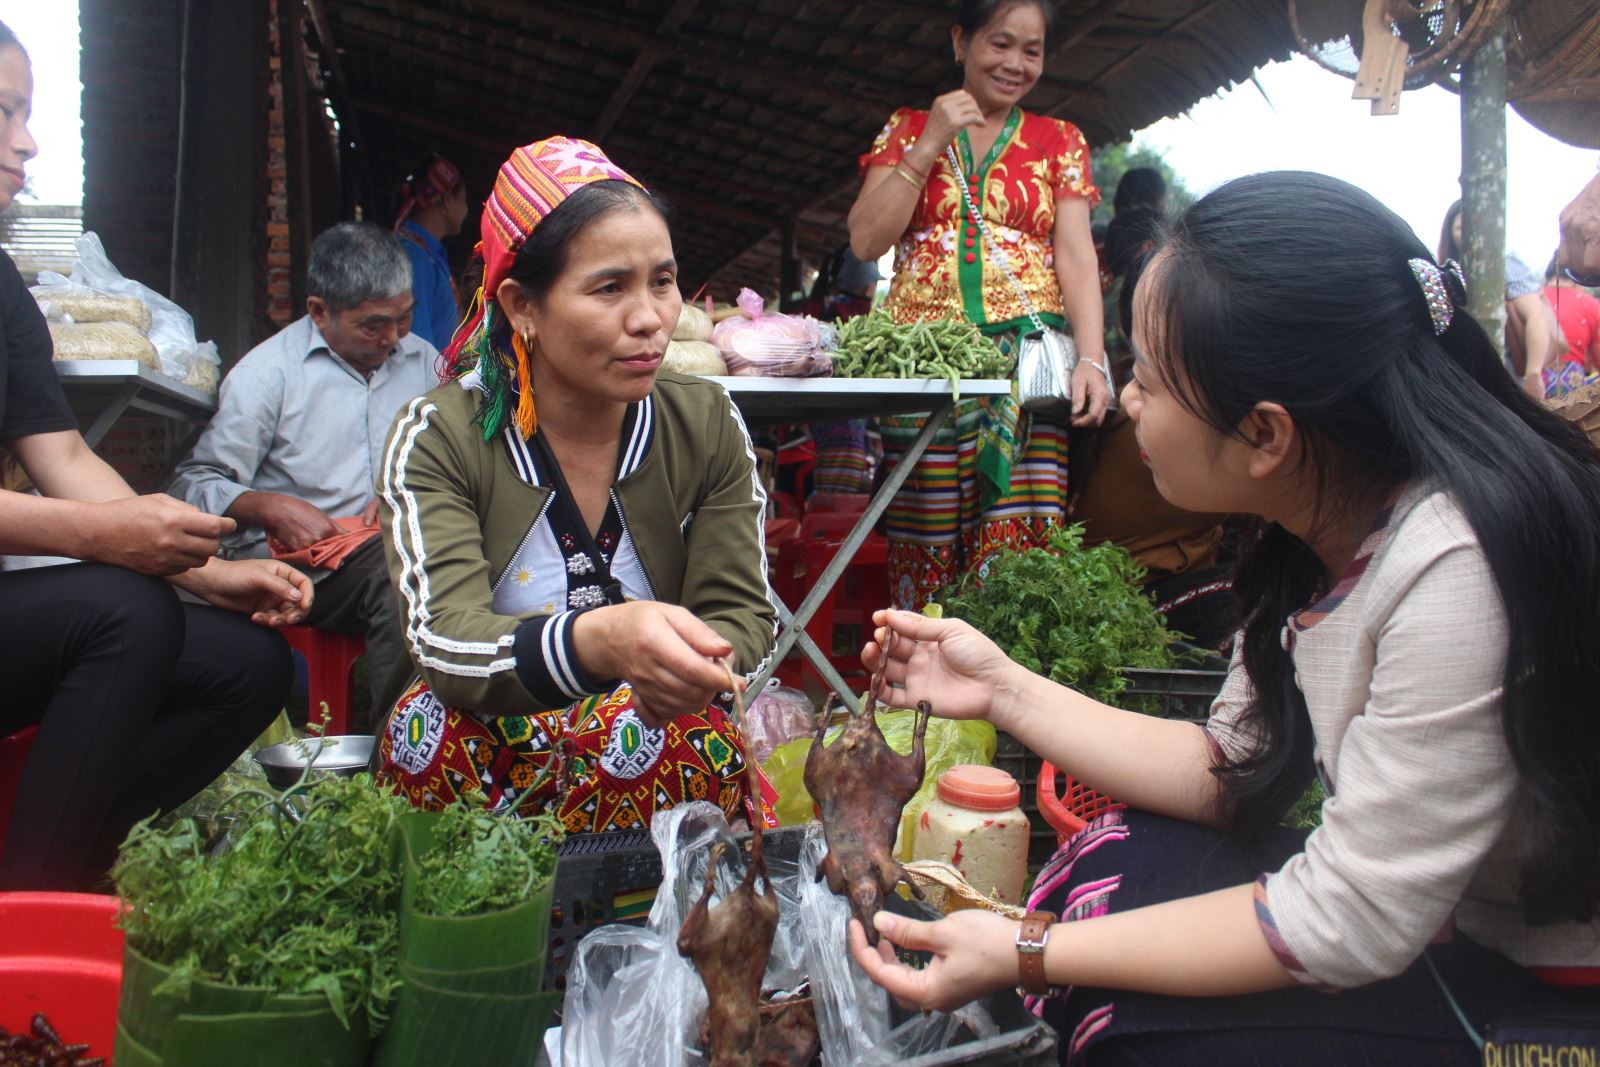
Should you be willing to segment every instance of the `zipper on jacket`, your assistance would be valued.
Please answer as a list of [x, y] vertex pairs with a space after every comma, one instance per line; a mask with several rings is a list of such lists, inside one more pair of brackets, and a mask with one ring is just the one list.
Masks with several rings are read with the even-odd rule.
[[[647, 570], [636, 546], [634, 546], [634, 552], [641, 578], [647, 595], [646, 600], [657, 601]], [[626, 518], [624, 510], [617, 495], [615, 487], [610, 490], [610, 497], [612, 504], [616, 509], [622, 528], [622, 538], [631, 541]], [[615, 560], [616, 552], [611, 559]]]
[[554, 493], [547, 494], [544, 502], [533, 523], [529, 528], [522, 539], [507, 566], [493, 584], [491, 588], [491, 594], [497, 592], [501, 585], [512, 572], [512, 567], [520, 557], [540, 523], [543, 519], [554, 498]]

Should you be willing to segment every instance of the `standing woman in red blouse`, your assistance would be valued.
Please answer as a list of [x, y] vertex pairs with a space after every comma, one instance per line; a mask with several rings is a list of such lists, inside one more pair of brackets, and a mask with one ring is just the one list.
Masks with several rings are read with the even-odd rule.
[[[1072, 328], [1080, 358], [1073, 376], [1073, 426], [1098, 426], [1111, 399], [1104, 358], [1101, 296], [1089, 214], [1100, 195], [1091, 178], [1088, 146], [1072, 123], [1027, 113], [1018, 105], [1039, 79], [1055, 12], [1050, 0], [964, 0], [952, 37], [954, 57], [963, 70], [963, 86], [936, 99], [928, 112], [903, 107], [894, 113], [861, 164], [865, 180], [849, 217], [852, 249], [868, 262], [895, 248], [895, 273], [884, 308], [898, 323], [965, 317], [1014, 357], [1020, 337], [1033, 330], [1029, 309], [1051, 329]], [[1043, 545], [1050, 527], [1065, 520], [1067, 495], [1067, 424], [1044, 416], [1020, 413], [1014, 397], [959, 404], [953, 429], [943, 429], [887, 512], [894, 601], [903, 608], [920, 607], [967, 570], [978, 569], [997, 551]], [[900, 418], [884, 422], [885, 459], [894, 460], [920, 429], [920, 420]]]

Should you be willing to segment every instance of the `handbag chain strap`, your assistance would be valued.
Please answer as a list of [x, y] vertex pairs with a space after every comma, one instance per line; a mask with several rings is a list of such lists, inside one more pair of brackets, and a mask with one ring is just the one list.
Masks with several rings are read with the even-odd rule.
[[966, 204], [970, 216], [978, 230], [986, 251], [1011, 284], [1026, 314], [1036, 331], [1042, 334], [1046, 328], [1036, 311], [1034, 304], [1027, 295], [1019, 280], [997, 248], [991, 241], [980, 210], [972, 194], [953, 145], [947, 145], [945, 155], [956, 176], [957, 185]]
[[[945, 156], [956, 176], [958, 187], [967, 206], [969, 214], [979, 232], [980, 238], [990, 258], [1001, 270], [1012, 286], [1027, 316], [1036, 332], [1042, 335], [1046, 332], [1046, 326], [1038, 315], [1034, 305], [995, 243], [991, 241], [980, 210], [972, 194], [953, 144], [946, 147]], [[1108, 365], [1079, 355], [1078, 359], [1099, 370], [1113, 397], [1113, 407], [1116, 392]]]

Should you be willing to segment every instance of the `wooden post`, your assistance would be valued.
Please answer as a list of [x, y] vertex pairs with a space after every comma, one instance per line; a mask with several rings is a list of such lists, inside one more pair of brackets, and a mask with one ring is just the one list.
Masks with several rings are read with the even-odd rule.
[[1505, 322], [1505, 224], [1507, 151], [1506, 144], [1506, 62], [1505, 23], [1503, 17], [1498, 27], [1463, 66], [1461, 99], [1462, 117], [1463, 266], [1468, 283], [1468, 310], [1483, 326], [1497, 347], [1503, 350]]

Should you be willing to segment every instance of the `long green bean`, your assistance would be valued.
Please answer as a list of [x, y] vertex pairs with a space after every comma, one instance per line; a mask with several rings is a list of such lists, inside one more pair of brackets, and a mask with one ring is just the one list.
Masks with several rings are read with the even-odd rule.
[[839, 327], [839, 347], [833, 354], [836, 377], [863, 378], [948, 379], [954, 390], [961, 379], [1006, 378], [1012, 373], [1009, 361], [972, 323], [960, 319], [938, 320], [906, 324], [895, 323], [880, 311], [848, 320]]

